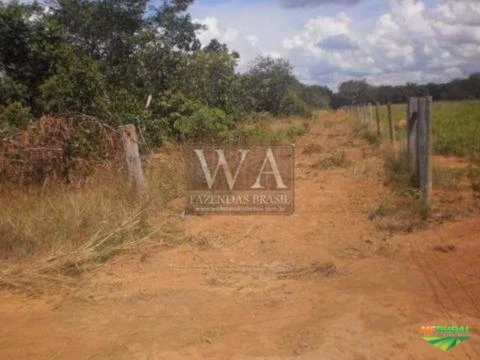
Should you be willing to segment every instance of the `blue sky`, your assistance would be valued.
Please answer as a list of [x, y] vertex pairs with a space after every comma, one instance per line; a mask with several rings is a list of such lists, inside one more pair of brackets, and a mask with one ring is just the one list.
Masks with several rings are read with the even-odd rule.
[[401, 84], [407, 82], [440, 82], [466, 76], [475, 71], [480, 71], [480, 0], [259, 0], [197, 0], [189, 11], [194, 19], [206, 25], [209, 29], [198, 34], [202, 42], [206, 43], [212, 38], [217, 38], [239, 52], [241, 59], [238, 70], [245, 71], [253, 59], [259, 55], [279, 56], [288, 59], [294, 67], [297, 76], [304, 82], [321, 84], [336, 88], [339, 83], [351, 78], [365, 78], [373, 84]]

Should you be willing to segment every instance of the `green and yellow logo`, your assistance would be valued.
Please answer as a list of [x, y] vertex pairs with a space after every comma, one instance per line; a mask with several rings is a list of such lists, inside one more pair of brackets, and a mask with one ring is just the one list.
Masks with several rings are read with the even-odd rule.
[[426, 341], [430, 344], [439, 349], [445, 351], [451, 350], [458, 345], [467, 341], [471, 338], [471, 334], [468, 326], [422, 326], [420, 330], [422, 335], [422, 339]]

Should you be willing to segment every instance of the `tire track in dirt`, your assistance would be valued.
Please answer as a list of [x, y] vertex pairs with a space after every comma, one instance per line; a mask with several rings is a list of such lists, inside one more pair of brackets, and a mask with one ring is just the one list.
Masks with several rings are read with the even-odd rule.
[[[415, 263], [420, 267], [422, 275], [427, 281], [434, 295], [436, 304], [441, 308], [442, 314], [439, 318], [448, 318], [449, 322], [448, 324], [455, 325], [466, 324], [456, 315], [452, 314], [452, 308], [456, 313], [463, 312], [462, 307], [464, 310], [464, 302], [453, 299], [455, 298], [451, 294], [452, 289], [448, 287], [443, 279], [445, 278], [445, 273], [439, 274], [438, 267], [434, 267], [435, 261], [428, 261], [429, 256], [426, 252], [418, 250], [413, 243], [418, 240], [419, 236], [417, 235], [415, 239], [411, 240], [412, 254]], [[475, 359], [480, 358], [480, 352], [473, 346], [467, 343], [462, 346], [461, 350], [468, 359]], [[445, 305], [443, 298], [448, 298], [449, 302], [452, 306]], [[464, 289], [461, 283], [457, 280], [463, 291]], [[467, 300], [472, 300], [469, 295], [466, 296]], [[423, 266], [419, 257], [423, 258]], [[434, 325], [445, 325], [440, 323]], [[438, 259], [438, 256], [433, 256], [437, 259]], [[476, 355], [470, 355], [471, 352]], [[471, 351], [467, 351], [468, 348]]]
[[[445, 266], [448, 271], [446, 272], [444, 271], [445, 275], [450, 274], [461, 289], [463, 293], [467, 296], [474, 308], [473, 314], [476, 316], [480, 316], [480, 307], [479, 302], [475, 301], [475, 297], [469, 292], [460, 279], [458, 273], [460, 272], [454, 269], [459, 268], [461, 273], [465, 274], [469, 268], [472, 268], [476, 265], [467, 261], [458, 262], [455, 266], [450, 265], [450, 263], [448, 260], [444, 262]], [[446, 240], [438, 230], [434, 230], [439, 239], [445, 244], [448, 242]], [[440, 261], [444, 260], [434, 251], [435, 258]], [[457, 255], [458, 258], [463, 256]], [[466, 266], [460, 266], [462, 265], [468, 265]], [[480, 227], [479, 230], [480, 233]]]

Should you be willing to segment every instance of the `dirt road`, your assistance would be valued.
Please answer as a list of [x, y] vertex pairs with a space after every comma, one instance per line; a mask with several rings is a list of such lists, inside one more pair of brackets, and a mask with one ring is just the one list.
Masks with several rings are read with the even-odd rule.
[[[297, 146], [296, 213], [292, 216], [259, 216], [189, 217], [175, 220], [175, 226], [189, 233], [192, 241], [167, 249], [149, 244], [132, 253], [118, 256], [97, 270], [82, 276], [77, 287], [72, 291], [32, 298], [0, 292], [0, 359], [304, 359], [366, 360], [375, 359], [480, 359], [480, 218], [471, 218], [411, 234], [390, 236], [376, 228], [367, 217], [389, 190], [384, 185], [382, 161], [373, 148], [352, 134], [340, 114], [333, 114], [328, 121], [315, 125], [309, 135], [299, 139]], [[419, 330], [422, 325], [469, 325], [474, 332], [471, 340], [445, 353], [431, 346], [420, 338]], [[455, 245], [455, 251], [436, 251], [435, 246]]]

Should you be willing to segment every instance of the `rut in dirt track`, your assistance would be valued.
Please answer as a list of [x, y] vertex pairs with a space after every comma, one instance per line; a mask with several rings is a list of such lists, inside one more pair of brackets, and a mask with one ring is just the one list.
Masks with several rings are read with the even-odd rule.
[[[95, 272], [84, 276], [75, 291], [33, 299], [5, 293], [0, 294], [0, 359], [336, 359], [443, 359], [478, 359], [478, 336], [445, 355], [421, 340], [418, 331], [422, 325], [443, 324], [465, 324], [474, 329], [479, 325], [480, 273], [478, 265], [480, 221], [475, 218], [414, 234], [391, 237], [379, 231], [367, 217], [388, 190], [384, 185], [383, 162], [380, 150], [373, 148], [354, 135], [341, 113], [327, 115], [313, 127], [311, 133], [299, 139], [296, 149], [296, 213], [292, 216], [241, 216], [191, 217], [175, 220], [174, 226], [190, 235], [191, 242], [169, 249], [147, 245], [135, 252], [117, 257]], [[431, 251], [434, 245], [454, 244], [458, 251], [442, 254]], [[180, 205], [172, 203], [172, 210]]]

